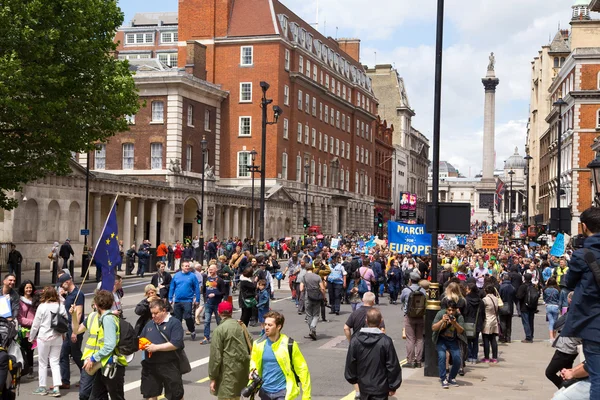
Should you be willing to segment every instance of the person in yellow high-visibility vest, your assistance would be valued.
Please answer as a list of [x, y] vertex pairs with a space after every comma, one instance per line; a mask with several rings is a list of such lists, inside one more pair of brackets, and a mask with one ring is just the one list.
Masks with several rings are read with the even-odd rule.
[[[77, 326], [77, 319], [73, 318], [72, 327], [74, 333], [79, 334], [89, 330], [89, 336], [85, 344], [82, 359], [84, 363], [80, 381], [80, 399], [93, 400], [104, 398], [109, 395], [112, 400], [124, 400], [124, 378], [127, 362], [124, 356], [116, 355], [115, 350], [119, 340], [119, 327], [118, 318], [111, 310], [114, 300], [113, 294], [105, 290], [96, 292], [94, 299], [94, 304], [96, 311], [90, 314], [83, 323]], [[107, 369], [115, 369], [107, 374], [102, 373]]]

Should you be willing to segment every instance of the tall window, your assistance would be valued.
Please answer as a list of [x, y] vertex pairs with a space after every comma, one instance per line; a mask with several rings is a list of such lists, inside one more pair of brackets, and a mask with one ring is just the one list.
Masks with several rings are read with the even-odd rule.
[[305, 134], [304, 141], [305, 145], [309, 145], [310, 135], [310, 129], [308, 125], [305, 125]]
[[134, 144], [132, 143], [126, 143], [122, 145], [123, 151], [123, 159], [122, 163], [124, 171], [125, 170], [130, 170], [134, 168]]
[[204, 126], [204, 130], [208, 132], [210, 131], [210, 110], [206, 109], [205, 112]]
[[347, 116], [347, 132], [350, 133], [351, 131], [351, 121], [350, 116]]
[[318, 74], [317, 73], [317, 65], [315, 64], [313, 64], [313, 80], [316, 81], [317, 81]]
[[597, 128], [600, 128], [600, 108], [597, 112]]
[[281, 177], [282, 179], [287, 180], [288, 178], [288, 156], [286, 152], [282, 153], [282, 168]]
[[323, 164], [323, 172], [322, 185], [325, 187], [329, 186], [328, 185], [328, 181], [327, 168], [328, 170], [327, 164]]
[[305, 72], [306, 76], [310, 78], [311, 70], [311, 65], [310, 60], [307, 59], [306, 64], [306, 68]]
[[240, 102], [251, 102], [252, 100], [252, 83], [250, 82], [243, 82], [241, 83], [240, 84]]
[[186, 171], [191, 172], [192, 165], [192, 161], [193, 149], [192, 145], [187, 145], [186, 150]]
[[152, 110], [152, 122], [160, 122], [160, 123], [164, 122], [164, 102], [162, 101], [153, 101], [151, 106]]
[[151, 143], [151, 169], [162, 169], [162, 163], [163, 144], [161, 143]]
[[285, 85], [284, 88], [284, 105], [289, 106], [289, 86]]
[[325, 107], [325, 120], [324, 118], [325, 123], [329, 123], [329, 108], [326, 104]]
[[287, 118], [284, 118], [283, 123], [283, 139], [288, 139], [289, 137], [289, 122]]
[[323, 150], [326, 154], [328, 151], [328, 137], [326, 133], [324, 136], [324, 142], [323, 140], [324, 146], [323, 145]]
[[284, 69], [287, 71], [289, 71], [290, 67], [290, 51], [289, 49], [285, 49], [284, 56]]
[[311, 160], [310, 169], [311, 167], [310, 174], [310, 183], [313, 185], [315, 185], [315, 181], [316, 175], [315, 177], [316, 169], [316, 165], [315, 160]]
[[304, 71], [304, 63], [303, 56], [299, 56], [299, 64], [298, 70], [301, 75]]
[[369, 130], [369, 126], [370, 125], [366, 124], [365, 129], [365, 135], [366, 139], [370, 141]]
[[336, 128], [340, 129], [340, 112], [338, 111], [336, 111]]
[[346, 131], [346, 118], [343, 113], [341, 116], [341, 127], [342, 131]]
[[344, 181], [345, 175], [344, 170], [340, 170], [339, 183], [339, 189], [344, 189]]
[[106, 146], [105, 144], [101, 144], [96, 146], [95, 155], [95, 164], [94, 169], [99, 170], [104, 170], [105, 168], [106, 156]]
[[251, 117], [249, 116], [241, 116], [243, 117], [239, 117], [239, 136], [251, 136]]
[[346, 143], [346, 158], [349, 159], [351, 158], [350, 145], [350, 143]]
[[360, 152], [359, 146], [357, 144], [356, 149], [356, 162], [359, 162]]
[[246, 167], [251, 166], [251, 157], [250, 152], [245, 151], [241, 151], [236, 154], [238, 155], [237, 160], [237, 178], [245, 178], [250, 177], [250, 170]]
[[300, 89], [298, 92], [298, 98], [297, 103], [299, 111], [300, 110], [302, 110], [303, 100], [302, 92]]
[[193, 121], [193, 105], [188, 105], [187, 112], [187, 126], [192, 127], [194, 126]]
[[339, 156], [339, 148], [340, 143], [339, 139], [336, 138], [335, 145], [335, 152], [336, 156]]
[[312, 100], [312, 116], [315, 117], [316, 117], [316, 97], [313, 97]]
[[322, 122], [323, 120], [323, 105], [320, 101], [319, 106], [319, 117]]
[[333, 155], [334, 153], [334, 139], [335, 138], [331, 137], [330, 142], [330, 148], [329, 153]]
[[319, 132], [319, 146], [318, 148], [320, 152], [322, 149], [322, 145], [323, 137], [322, 132]]
[[317, 180], [317, 185], [320, 186], [322, 185], [322, 165], [319, 161], [318, 169]]
[[312, 147], [316, 147], [316, 129], [314, 128], [312, 128], [312, 132], [311, 139], [312, 139], [311, 141]]
[[349, 191], [349, 177], [350, 173], [349, 170], [346, 170], [345, 183], [345, 190], [348, 191]]
[[310, 95], [307, 93], [305, 96], [305, 111], [306, 113], [310, 113]]
[[297, 182], [301, 182], [302, 178], [302, 158], [301, 156], [297, 156], [296, 169], [296, 180]]
[[244, 66], [249, 66], [253, 65], [253, 47], [251, 46], [241, 46], [241, 51], [240, 64]]
[[302, 143], [302, 137], [303, 127], [302, 123], [298, 123], [297, 126], [297, 141], [298, 143]]
[[355, 192], [358, 193], [359, 191], [359, 173], [357, 172], [355, 172]]
[[345, 145], [344, 141], [341, 141], [341, 158], [345, 158]]

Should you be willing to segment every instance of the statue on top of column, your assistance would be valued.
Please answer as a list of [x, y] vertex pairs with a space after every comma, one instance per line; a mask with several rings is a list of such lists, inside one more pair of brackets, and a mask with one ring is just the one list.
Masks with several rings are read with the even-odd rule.
[[494, 71], [495, 65], [495, 57], [493, 52], [492, 51], [489, 57], [489, 63], [487, 69], [489, 71]]

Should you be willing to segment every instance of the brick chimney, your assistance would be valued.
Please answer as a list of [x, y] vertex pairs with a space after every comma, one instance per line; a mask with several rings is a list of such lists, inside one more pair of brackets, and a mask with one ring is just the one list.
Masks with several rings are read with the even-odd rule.
[[356, 39], [348, 38], [350, 39], [342, 38], [336, 40], [339, 45], [340, 49], [346, 53], [357, 62], [360, 62], [360, 39]]
[[233, 0], [179, 0], [179, 10], [178, 14], [179, 20], [179, 27], [178, 32], [179, 36], [179, 40], [186, 40], [206, 38], [223, 37], [227, 36], [229, 20], [233, 5]]
[[206, 80], [207, 76], [206, 65], [206, 46], [205, 46], [199, 42], [192, 40], [188, 40], [186, 48], [186, 58], [185, 71], [193, 76], [202, 80]]

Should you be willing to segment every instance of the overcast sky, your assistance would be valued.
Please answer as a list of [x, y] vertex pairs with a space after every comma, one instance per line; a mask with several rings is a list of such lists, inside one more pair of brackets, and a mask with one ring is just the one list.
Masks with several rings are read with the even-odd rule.
[[[559, 28], [569, 28], [572, 0], [446, 0], [443, 65], [441, 152], [440, 159], [448, 161], [467, 176], [473, 176], [481, 171], [482, 154], [484, 90], [480, 79], [485, 76], [490, 52], [494, 52], [496, 59], [496, 75], [500, 79], [496, 99], [496, 168], [502, 168], [504, 162], [518, 146], [520, 154], [524, 155], [531, 77], [531, 62], [542, 45], [547, 45]], [[334, 37], [356, 37], [361, 39], [361, 62], [371, 67], [375, 64], [393, 64], [404, 79], [411, 105], [416, 113], [412, 124], [431, 140], [433, 128], [433, 101], [436, 12], [436, 0], [319, 0], [319, 29], [323, 34]], [[125, 14], [125, 23], [137, 12], [152, 11], [177, 11], [178, 0], [121, 0], [120, 4]], [[308, 22], [316, 22], [317, 0], [281, 0], [284, 4]]]

